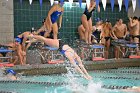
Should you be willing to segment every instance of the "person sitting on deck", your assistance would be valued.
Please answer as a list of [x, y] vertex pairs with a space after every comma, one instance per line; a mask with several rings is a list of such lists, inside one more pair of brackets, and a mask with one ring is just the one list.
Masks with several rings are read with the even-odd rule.
[[56, 39], [51, 39], [47, 38], [37, 35], [30, 35], [29, 39], [30, 38], [34, 38], [41, 41], [45, 43], [45, 45], [47, 45], [51, 47], [55, 47], [59, 49], [59, 51], [69, 59], [70, 63], [74, 66], [76, 70], [80, 72], [84, 77], [84, 78], [89, 79], [93, 78], [88, 74], [88, 73], [84, 67], [84, 65], [82, 63], [81, 59], [73, 49], [68, 45], [64, 43], [64, 41]]
[[103, 31], [103, 23], [101, 19], [99, 18], [96, 19], [96, 24], [97, 25], [93, 26], [93, 30], [92, 35], [93, 39], [92, 42], [98, 44], [104, 44]]

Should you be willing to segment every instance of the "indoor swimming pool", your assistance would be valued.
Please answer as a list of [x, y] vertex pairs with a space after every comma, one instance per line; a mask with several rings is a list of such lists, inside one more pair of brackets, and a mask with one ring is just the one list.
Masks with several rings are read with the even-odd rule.
[[122, 89], [130, 88], [134, 86], [140, 86], [140, 81], [139, 83], [140, 77], [140, 67], [131, 67], [127, 68], [109, 69], [101, 70], [97, 70], [91, 71], [89, 72], [93, 79], [89, 81], [76, 74], [70, 73], [58, 75], [48, 75], [30, 76], [21, 76], [19, 81], [12, 81], [6, 80], [4, 79], [0, 81], [0, 91], [4, 92], [5, 93], [137, 93], [135, 92], [123, 92]]

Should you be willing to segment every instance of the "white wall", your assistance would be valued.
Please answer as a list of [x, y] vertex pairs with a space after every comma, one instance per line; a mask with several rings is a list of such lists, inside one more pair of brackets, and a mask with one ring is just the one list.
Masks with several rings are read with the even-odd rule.
[[[136, 8], [135, 12], [133, 12], [133, 7], [131, 6], [128, 10], [128, 16], [131, 17], [135, 16], [140, 17], [140, 10], [138, 2]], [[137, 1], [138, 1], [139, 0], [137, 0]], [[130, 3], [131, 3], [131, 2], [130, 1]]]
[[9, 1], [5, 0], [0, 0], [0, 43], [4, 44], [5, 43], [12, 42], [14, 37], [14, 23], [13, 8], [13, 0], [7, 0]]

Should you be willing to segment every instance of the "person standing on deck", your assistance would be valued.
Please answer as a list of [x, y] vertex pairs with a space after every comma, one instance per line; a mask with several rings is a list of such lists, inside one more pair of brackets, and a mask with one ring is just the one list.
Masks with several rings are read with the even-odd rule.
[[[92, 19], [91, 18], [92, 14], [96, 7], [96, 3], [95, 0], [90, 0], [90, 4], [88, 8], [87, 4], [84, 12], [82, 15], [81, 20], [82, 24], [85, 29], [85, 40], [87, 44], [91, 44], [91, 34], [93, 29], [92, 26]], [[100, 8], [101, 7], [97, 6], [98, 8], [98, 12], [100, 12]]]
[[[132, 17], [134, 18], [129, 18], [130, 22], [130, 26], [132, 27], [132, 36], [131, 34], [132, 42], [133, 42], [137, 44], [139, 44], [140, 34], [140, 25], [139, 21], [137, 17]], [[139, 50], [137, 47], [137, 55], [139, 51]]]
[[[112, 36], [112, 38], [116, 40], [121, 39], [125, 39], [125, 38], [127, 34], [127, 28], [126, 24], [124, 24], [122, 19], [121, 19], [117, 20], [117, 21], [115, 25], [112, 30], [112, 34], [111, 32]], [[117, 45], [117, 47], [115, 47], [115, 57], [116, 59], [120, 58], [119, 48], [120, 49]], [[124, 49], [122, 49], [123, 51], [124, 53]]]

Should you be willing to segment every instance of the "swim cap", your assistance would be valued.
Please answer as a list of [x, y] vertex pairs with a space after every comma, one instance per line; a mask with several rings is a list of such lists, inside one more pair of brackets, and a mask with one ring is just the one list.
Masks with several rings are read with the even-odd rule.
[[100, 18], [98, 18], [94, 20], [97, 22], [102, 21]]
[[6, 72], [7, 74], [12, 73], [10, 74], [16, 75], [16, 72], [12, 69], [7, 69]]
[[15, 42], [21, 43], [21, 39], [17, 37], [15, 38]]

